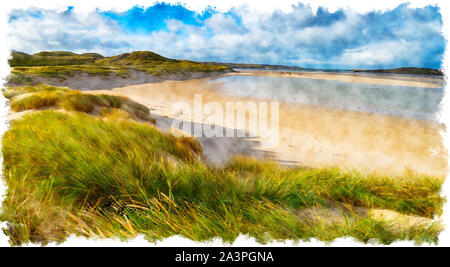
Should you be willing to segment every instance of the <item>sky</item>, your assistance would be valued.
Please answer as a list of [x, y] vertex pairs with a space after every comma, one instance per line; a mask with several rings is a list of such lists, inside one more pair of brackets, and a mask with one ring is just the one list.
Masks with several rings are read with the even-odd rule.
[[9, 27], [8, 40], [13, 50], [29, 53], [57, 50], [71, 51], [79, 53], [96, 52], [108, 56], [139, 50], [149, 50], [171, 58], [204, 61], [293, 65], [302, 67], [344, 69], [367, 68], [390, 68], [410, 66], [417, 67], [440, 68], [446, 44], [442, 31], [442, 19], [438, 6], [412, 7], [406, 3], [392, 9], [366, 12], [357, 12], [348, 7], [330, 11], [324, 6], [315, 8], [299, 3], [292, 6], [290, 10], [273, 9], [268, 11], [261, 11], [242, 6], [233, 7], [226, 11], [207, 6], [202, 10], [191, 10], [184, 5], [176, 4], [158, 3], [152, 6], [135, 6], [126, 11], [103, 10], [98, 9], [89, 13], [77, 12], [77, 7], [68, 7], [63, 10], [40, 9], [36, 8], [14, 9], [10, 12], [8, 20]]

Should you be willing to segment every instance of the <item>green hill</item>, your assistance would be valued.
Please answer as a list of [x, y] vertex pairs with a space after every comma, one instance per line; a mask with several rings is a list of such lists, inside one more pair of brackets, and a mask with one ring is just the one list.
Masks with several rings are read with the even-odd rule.
[[58, 66], [73, 65], [90, 64], [94, 64], [96, 60], [103, 57], [102, 55], [94, 53], [76, 54], [71, 52], [57, 51], [52, 52], [41, 52], [31, 55], [25, 53], [19, 52], [12, 52], [12, 57], [9, 61], [9, 65], [12, 67], [21, 66]]
[[352, 71], [359, 72], [364, 72], [383, 73], [404, 74], [424, 75], [428, 75], [443, 76], [443, 72], [441, 70], [437, 69], [426, 68], [408, 67], [401, 67], [403, 68], [385, 69], [364, 70], [357, 69]]
[[110, 57], [105, 57], [96, 53], [90, 53], [78, 54], [64, 51], [40, 52], [32, 55], [20, 52], [13, 51], [9, 60], [9, 64], [13, 69], [8, 81], [9, 85], [23, 85], [36, 83], [36, 79], [50, 79], [54, 78], [62, 80], [84, 73], [95, 76], [103, 76], [111, 74], [115, 74], [123, 78], [129, 77], [130, 71], [141, 71], [156, 76], [162, 76], [172, 74], [176, 74], [187, 75], [191, 73], [202, 73], [231, 71], [230, 67], [218, 64], [208, 63], [201, 63], [185, 60], [181, 60], [171, 59], [149, 51], [139, 51], [117, 55]]
[[179, 60], [170, 59], [149, 51], [136, 51], [136, 52], [120, 54], [120, 55], [110, 57], [101, 59], [96, 62], [97, 64], [108, 65], [135, 65], [135, 66], [151, 64], [166, 62], [179, 62]]

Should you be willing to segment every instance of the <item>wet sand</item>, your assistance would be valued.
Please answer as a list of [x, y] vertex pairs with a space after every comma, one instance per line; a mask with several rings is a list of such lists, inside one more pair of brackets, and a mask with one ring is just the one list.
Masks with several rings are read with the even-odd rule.
[[225, 75], [255, 76], [279, 77], [298, 78], [308, 79], [329, 80], [369, 84], [415, 87], [438, 88], [442, 87], [442, 85], [438, 83], [444, 80], [439, 78], [415, 77], [399, 76], [376, 74], [365, 75], [360, 73], [350, 74], [352, 73], [334, 73], [312, 72], [291, 72], [285, 71], [281, 72], [275, 71], [243, 71], [236, 73], [229, 73]]
[[[273, 148], [262, 150], [259, 146], [259, 138], [238, 137], [234, 138], [218, 137], [205, 137], [199, 138], [204, 150], [204, 158], [206, 162], [215, 165], [222, 165], [233, 156], [239, 154], [274, 160], [285, 165], [296, 165], [309, 167], [334, 166], [358, 170], [362, 172], [375, 172], [392, 175], [411, 171], [444, 177], [447, 169], [446, 154], [440, 133], [445, 127], [437, 123], [359, 112], [285, 103], [280, 103], [279, 116], [279, 128], [280, 132], [279, 145]], [[152, 114], [157, 120], [157, 126], [164, 130], [168, 131], [173, 120], [181, 115], [172, 110], [172, 106], [175, 102], [182, 101], [193, 105], [194, 94], [201, 94], [203, 103], [214, 101], [221, 104], [224, 109], [227, 101], [252, 101], [253, 99], [225, 95], [216, 90], [216, 84], [208, 82], [211, 78], [184, 81], [173, 81], [129, 86], [110, 90], [90, 91], [92, 93], [103, 93], [126, 96], [150, 108]], [[411, 84], [415, 81], [405, 81], [363, 77], [356, 82], [383, 82], [383, 84]], [[343, 75], [315, 74], [315, 78], [343, 80], [348, 79]], [[213, 123], [215, 119], [204, 115], [203, 121], [194, 121], [198, 123]], [[192, 120], [186, 113], [180, 117], [187, 121]], [[237, 73], [228, 75], [251, 75], [249, 74]], [[357, 77], [351, 77], [353, 82]]]

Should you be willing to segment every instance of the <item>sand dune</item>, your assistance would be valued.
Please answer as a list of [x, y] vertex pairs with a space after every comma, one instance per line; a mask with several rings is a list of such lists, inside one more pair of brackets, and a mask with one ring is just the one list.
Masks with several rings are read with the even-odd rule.
[[[260, 158], [269, 158], [287, 165], [297, 165], [313, 167], [337, 165], [341, 167], [371, 172], [375, 171], [388, 174], [394, 174], [409, 171], [445, 176], [447, 166], [445, 150], [440, 133], [445, 128], [437, 123], [357, 112], [285, 103], [280, 103], [280, 141], [278, 146], [264, 151], [258, 148], [258, 139], [242, 138], [200, 138], [205, 152], [205, 160], [212, 164], [222, 164], [235, 154], [251, 155]], [[243, 101], [250, 100], [222, 94], [216, 90], [213, 83], [208, 83], [208, 78], [184, 81], [167, 81], [159, 83], [145, 84], [100, 91], [90, 91], [94, 93], [103, 93], [127, 96], [136, 101], [149, 107], [158, 120], [158, 126], [167, 131], [172, 120], [180, 115], [171, 110], [172, 104], [178, 101], [183, 101], [192, 104], [194, 94], [202, 94], [204, 103], [214, 101], [223, 105], [228, 101]], [[368, 82], [380, 82], [380, 79], [376, 80], [365, 77], [359, 81]], [[314, 77], [331, 78], [316, 73]], [[389, 80], [396, 83], [405, 81]], [[189, 116], [184, 118], [186, 120], [190, 120]]]

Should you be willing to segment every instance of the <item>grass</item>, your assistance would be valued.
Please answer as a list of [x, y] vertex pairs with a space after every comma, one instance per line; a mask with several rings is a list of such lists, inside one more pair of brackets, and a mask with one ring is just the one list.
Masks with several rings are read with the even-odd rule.
[[102, 94], [97, 95], [81, 93], [82, 92], [63, 87], [56, 87], [43, 84], [35, 86], [7, 87], [3, 89], [3, 93], [6, 98], [10, 99], [10, 105], [12, 110], [18, 112], [32, 109], [36, 110], [44, 108], [60, 108], [69, 111], [75, 111], [87, 113], [93, 113], [96, 107], [100, 108], [100, 115], [118, 118], [119, 117], [138, 119], [148, 121], [155, 121], [150, 117], [150, 112], [148, 108], [125, 97]]
[[112, 74], [118, 75], [123, 78], [126, 78], [128, 74], [128, 69], [112, 66], [86, 65], [64, 65], [62, 66], [50, 66], [14, 67], [10, 80], [14, 81], [15, 80], [21, 81], [20, 79], [20, 75], [27, 77], [32, 81], [34, 77], [39, 77], [49, 79], [53, 78], [61, 80], [61, 81], [71, 77], [74, 77], [79, 74], [85, 73], [89, 75], [106, 76]]
[[138, 52], [127, 53], [107, 58], [101, 59], [95, 62], [100, 65], [117, 66], [126, 66], [149, 73], [156, 76], [166, 74], [177, 73], [200, 72], [212, 72], [229, 70], [229, 67], [221, 65], [209, 63], [199, 63], [186, 60], [179, 60], [169, 59], [148, 51], [136, 51]]
[[5, 97], [9, 99], [13, 98], [15, 96], [20, 95], [25, 93], [29, 93], [47, 91], [70, 91], [70, 89], [69, 88], [52, 86], [45, 84], [38, 84], [40, 85], [30, 86], [23, 86], [7, 87], [2, 89], [2, 92]]
[[[218, 237], [231, 243], [241, 234], [246, 234], [263, 243], [273, 240], [308, 240], [312, 238], [328, 241], [347, 236], [366, 242], [375, 238], [385, 245], [400, 239], [437, 243], [442, 226], [438, 223], [419, 224], [405, 229], [397, 229], [398, 223], [362, 215], [350, 208], [341, 210], [346, 221], [340, 223], [321, 218], [309, 218], [301, 215], [304, 210], [315, 208], [326, 210], [336, 206], [390, 209], [400, 213], [432, 218], [441, 214], [444, 200], [440, 194], [443, 179], [414, 174], [401, 177], [389, 177], [377, 175], [363, 175], [357, 172], [334, 169], [286, 169], [273, 163], [238, 157], [222, 168], [210, 168], [200, 161], [201, 147], [194, 138], [177, 138], [161, 132], [153, 126], [122, 118], [120, 113], [125, 104], [121, 98], [86, 95], [73, 91], [43, 90], [12, 97], [11, 101], [38, 94], [56, 94], [56, 104], [73, 111], [66, 113], [48, 110], [27, 114], [12, 123], [2, 140], [3, 172], [8, 188], [0, 219], [7, 222], [6, 232], [13, 246], [31, 242], [63, 242], [70, 234], [98, 238], [111, 237], [125, 240], [143, 234], [150, 242], [178, 234], [196, 241], [203, 241]], [[91, 116], [74, 102], [88, 108], [89, 103], [105, 103], [104, 117]]]
[[42, 52], [31, 55], [25, 53], [17, 52], [12, 52], [10, 61], [9, 59], [9, 64], [11, 67], [20, 66], [53, 66], [72, 65], [76, 65], [93, 64], [97, 59], [104, 58], [99, 54], [94, 53], [76, 54], [71, 52], [59, 51], [52, 52]]
[[69, 52], [57, 51], [53, 52], [41, 52], [33, 55], [17, 52], [13, 52], [9, 63], [13, 70], [8, 78], [9, 84], [23, 85], [35, 83], [36, 78], [55, 79], [62, 81], [83, 73], [94, 76], [116, 75], [122, 78], [127, 78], [131, 71], [139, 71], [146, 72], [155, 76], [171, 74], [186, 74], [194, 72], [222, 72], [230, 69], [229, 67], [217, 64], [207, 63], [200, 63], [184, 60], [178, 60], [166, 58], [155, 53], [147, 51], [138, 51], [119, 55], [111, 57], [104, 57], [95, 53], [77, 54]]

